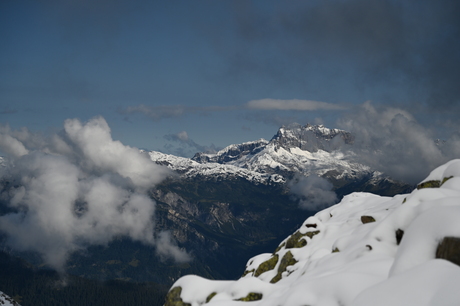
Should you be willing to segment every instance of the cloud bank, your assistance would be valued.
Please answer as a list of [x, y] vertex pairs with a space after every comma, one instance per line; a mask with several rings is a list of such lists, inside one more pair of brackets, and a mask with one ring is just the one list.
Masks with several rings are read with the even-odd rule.
[[125, 145], [112, 139], [110, 129], [106, 121], [101, 116], [84, 123], [76, 119], [66, 120], [62, 132], [47, 137], [24, 130], [15, 131], [3, 126], [0, 130], [0, 150], [8, 154], [6, 166], [1, 173], [1, 179], [10, 183], [0, 196], [14, 212], [0, 217], [0, 231], [7, 233], [7, 244], [18, 251], [36, 251], [41, 255], [45, 263], [63, 272], [68, 255], [72, 252], [80, 250], [91, 244], [106, 244], [116, 237], [125, 236], [148, 245], [154, 246], [159, 255], [172, 257], [179, 261], [185, 261], [190, 258], [186, 253], [178, 248], [166, 233], [154, 233], [154, 223], [155, 203], [146, 194], [147, 189], [152, 187], [166, 177], [169, 173], [167, 169], [155, 164], [137, 149]]
[[356, 162], [368, 165], [397, 179], [415, 184], [428, 175], [429, 169], [433, 169], [449, 160], [460, 157], [460, 135], [454, 133], [446, 142], [436, 143], [433, 132], [425, 125], [420, 124], [409, 112], [402, 109], [387, 107], [377, 107], [367, 102], [355, 108], [338, 120], [338, 127], [351, 132], [355, 137], [355, 142], [349, 149], [353, 152]]
[[325, 208], [337, 202], [337, 197], [334, 191], [332, 191], [333, 185], [325, 179], [316, 175], [304, 176], [298, 175], [288, 182], [288, 185], [292, 198], [299, 201], [299, 206], [304, 209], [315, 211]]

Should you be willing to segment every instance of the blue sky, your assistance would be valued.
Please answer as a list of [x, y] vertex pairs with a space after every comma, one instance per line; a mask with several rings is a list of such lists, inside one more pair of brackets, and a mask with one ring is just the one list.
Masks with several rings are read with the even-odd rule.
[[131, 146], [190, 156], [196, 151], [273, 136], [280, 125], [292, 123], [322, 123], [332, 127], [369, 100], [379, 109], [396, 108], [409, 112], [417, 123], [433, 131], [433, 137], [447, 138], [459, 131], [460, 91], [460, 1], [329, 0], [325, 1], [171, 1], [47, 0], [39, 1], [3, 0], [0, 4], [0, 123], [15, 129], [23, 127], [45, 133], [61, 129], [66, 118], [78, 118], [84, 121], [102, 115], [111, 126], [113, 138]]

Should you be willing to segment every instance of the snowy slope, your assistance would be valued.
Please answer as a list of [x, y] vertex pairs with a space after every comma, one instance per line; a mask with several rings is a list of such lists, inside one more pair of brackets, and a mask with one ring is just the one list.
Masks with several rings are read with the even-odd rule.
[[159, 164], [165, 165], [172, 170], [177, 172], [184, 177], [191, 178], [199, 176], [210, 178], [215, 177], [222, 179], [234, 177], [240, 177], [256, 183], [262, 183], [266, 184], [275, 183], [280, 183], [284, 182], [284, 178], [280, 175], [276, 174], [262, 173], [242, 168], [236, 166], [216, 163], [208, 163], [202, 164], [187, 158], [179, 157], [154, 151], [148, 153], [151, 159], [152, 160]]
[[236, 281], [213, 281], [191, 275], [180, 278], [173, 286], [167, 298], [166, 305], [224, 305], [241, 305], [242, 301], [253, 301], [250, 305], [308, 305], [312, 306], [419, 305], [460, 305], [460, 292], [457, 287], [460, 282], [460, 196], [460, 160], [454, 160], [433, 171], [412, 193], [393, 197], [382, 197], [367, 193], [353, 193], [347, 196], [338, 204], [326, 209], [307, 219], [297, 232], [285, 239], [274, 253], [258, 255], [248, 261], [245, 275]]
[[5, 306], [21, 306], [16, 302], [10, 297], [4, 293], [0, 291], [0, 305]]

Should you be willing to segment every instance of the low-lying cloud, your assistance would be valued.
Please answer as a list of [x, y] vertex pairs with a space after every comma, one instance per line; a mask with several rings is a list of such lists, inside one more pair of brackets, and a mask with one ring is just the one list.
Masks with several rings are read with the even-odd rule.
[[[185, 157], [192, 157], [195, 153], [200, 152], [214, 153], [218, 151], [218, 150], [213, 143], [211, 146], [206, 146], [198, 144], [192, 139], [188, 135], [188, 134], [185, 130], [175, 134], [168, 134], [163, 136], [163, 138], [171, 142], [165, 145], [165, 149], [175, 155]], [[177, 143], [179, 146], [174, 145], [171, 143]]]
[[15, 131], [3, 126], [0, 130], [0, 150], [7, 154], [6, 164], [1, 173], [1, 179], [10, 183], [0, 196], [14, 212], [0, 217], [0, 231], [7, 233], [7, 245], [19, 251], [35, 251], [41, 255], [45, 263], [59, 271], [63, 271], [69, 254], [92, 244], [105, 245], [117, 236], [126, 236], [132, 239], [154, 247], [159, 255], [172, 257], [179, 261], [185, 261], [190, 258], [185, 252], [177, 247], [168, 234], [154, 232], [155, 202], [146, 195], [146, 191], [169, 175], [169, 170], [154, 163], [136, 148], [132, 148], [112, 139], [110, 129], [106, 121], [101, 116], [83, 123], [76, 119], [66, 120], [62, 132], [47, 137], [24, 130]]
[[460, 139], [457, 134], [453, 134], [444, 144], [436, 144], [434, 133], [428, 126], [420, 124], [409, 112], [402, 109], [387, 107], [377, 107], [368, 102], [366, 102], [341, 118], [338, 122], [339, 127], [352, 133], [355, 138], [355, 142], [350, 148], [354, 155], [356, 162], [368, 165], [389, 175], [393, 178], [414, 184], [425, 178], [431, 170], [451, 159], [460, 158]]
[[249, 101], [245, 106], [250, 109], [267, 110], [285, 110], [304, 111], [327, 110], [342, 110], [346, 108], [337, 104], [330, 103], [317, 101], [293, 99], [289, 100], [271, 99], [261, 99], [259, 100], [255, 100]]
[[287, 183], [290, 190], [291, 197], [295, 200], [299, 200], [299, 206], [304, 209], [315, 211], [323, 209], [337, 202], [337, 197], [334, 191], [332, 191], [333, 185], [327, 180], [316, 175], [305, 176], [299, 175]]

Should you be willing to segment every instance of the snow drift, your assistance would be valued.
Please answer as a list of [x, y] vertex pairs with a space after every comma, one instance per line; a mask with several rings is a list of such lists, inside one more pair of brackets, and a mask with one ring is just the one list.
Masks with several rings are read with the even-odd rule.
[[353, 193], [347, 196], [338, 204], [321, 211], [306, 220], [296, 232], [284, 240], [272, 254], [261, 254], [249, 260], [242, 278], [235, 281], [214, 281], [191, 275], [180, 278], [171, 288], [165, 305], [240, 305], [244, 301], [253, 301], [252, 305], [308, 305], [312, 306], [419, 305], [460, 305], [460, 292], [456, 287], [460, 280], [460, 175], [460, 160], [453, 160], [434, 170], [412, 193], [393, 197], [382, 197], [367, 193]]

